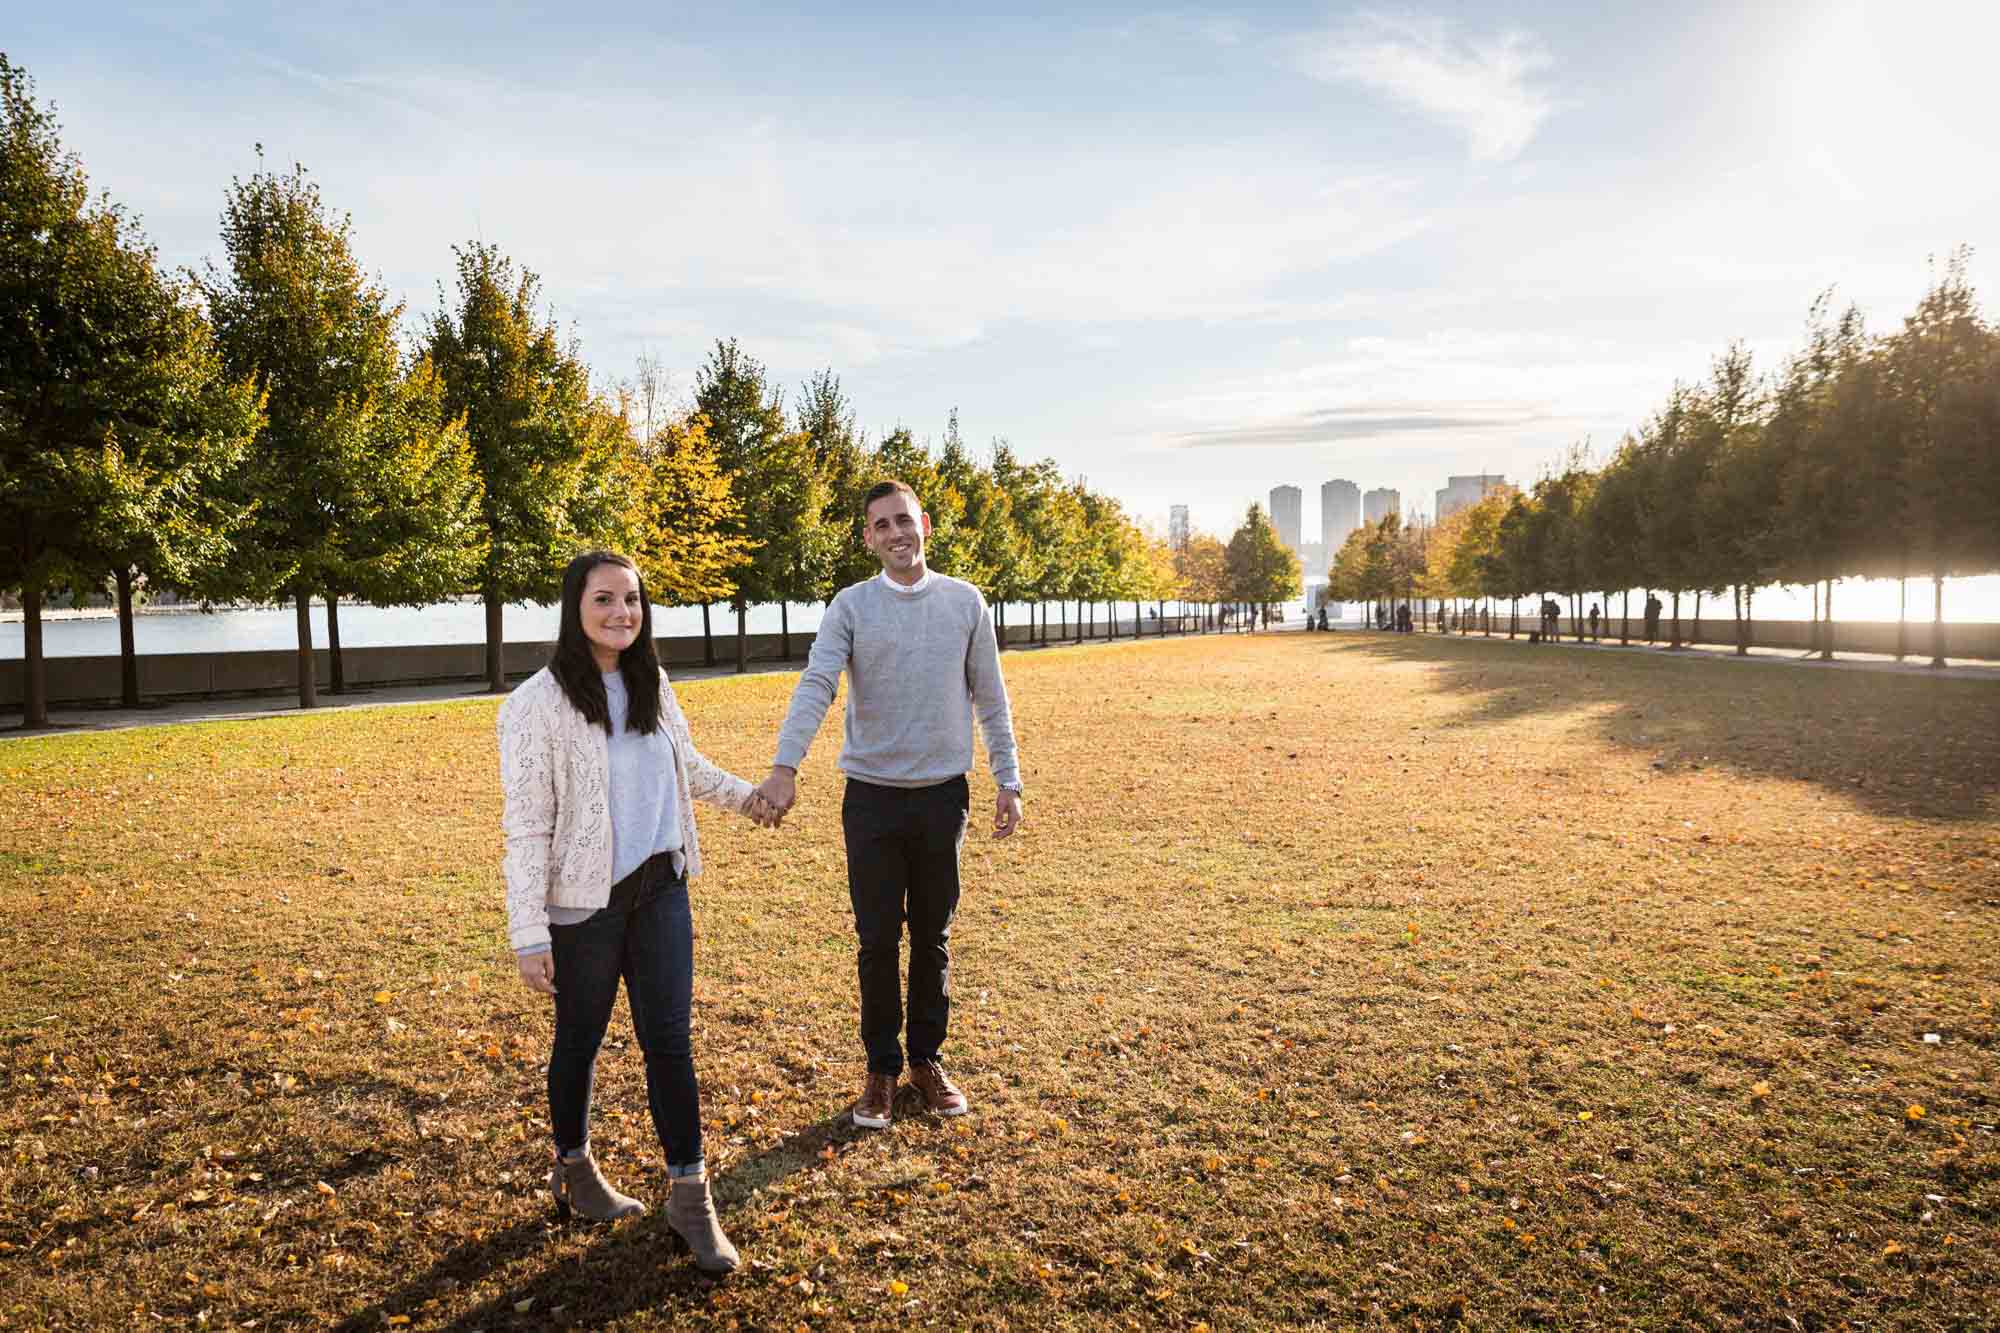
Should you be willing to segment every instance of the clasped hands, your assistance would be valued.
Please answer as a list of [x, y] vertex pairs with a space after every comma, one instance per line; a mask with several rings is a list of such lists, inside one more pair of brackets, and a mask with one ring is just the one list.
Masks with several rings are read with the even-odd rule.
[[762, 783], [754, 789], [745, 813], [762, 827], [778, 828], [796, 801], [796, 770], [777, 764]]
[[[797, 800], [796, 770], [787, 766], [775, 764], [766, 778], [753, 792], [745, 812], [762, 827], [778, 828]], [[993, 836], [997, 839], [1009, 837], [1022, 824], [1022, 802], [1018, 792], [1003, 788], [996, 795]]]

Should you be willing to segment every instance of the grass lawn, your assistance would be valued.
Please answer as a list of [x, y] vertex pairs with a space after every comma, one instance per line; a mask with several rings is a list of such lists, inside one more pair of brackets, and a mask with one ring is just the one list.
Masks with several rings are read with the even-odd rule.
[[[745, 1271], [721, 1285], [699, 1279], [655, 1213], [612, 1230], [557, 1226], [545, 1196], [547, 1004], [520, 987], [504, 944], [491, 700], [0, 743], [0, 1322], [9, 1327], [605, 1326], [1343, 1327], [1357, 1324], [1976, 1328], [2000, 1321], [2000, 686], [1422, 637], [1290, 634], [1027, 652], [1007, 659], [1028, 781], [1028, 827], [1008, 844], [989, 840], [991, 781], [976, 773], [948, 1060], [975, 1104], [964, 1121], [932, 1121], [905, 1096], [892, 1130], [866, 1134], [844, 1120], [863, 1077], [830, 720], [803, 775], [801, 807], [777, 834], [704, 808], [695, 1019], [709, 1158]], [[622, 1004], [601, 1064], [594, 1139], [613, 1179], [658, 1206], [667, 1185]], [[737, 773], [762, 774], [791, 679], [764, 675], [683, 686], [698, 741]]]

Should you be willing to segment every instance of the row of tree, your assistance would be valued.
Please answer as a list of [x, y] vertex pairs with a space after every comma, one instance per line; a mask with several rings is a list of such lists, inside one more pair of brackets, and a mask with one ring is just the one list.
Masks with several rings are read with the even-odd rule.
[[[1813, 586], [1817, 649], [1832, 656], [1833, 583], [1849, 576], [1932, 580], [1936, 626], [1942, 627], [1945, 578], [2000, 572], [2000, 331], [1982, 316], [1961, 249], [1946, 260], [1913, 312], [1891, 334], [1871, 335], [1856, 308], [1832, 318], [1825, 296], [1812, 306], [1805, 345], [1770, 376], [1760, 376], [1740, 344], [1718, 356], [1705, 383], [1673, 386], [1664, 404], [1598, 468], [1580, 448], [1525, 493], [1504, 487], [1431, 527], [1390, 517], [1355, 531], [1332, 561], [1328, 596], [1357, 603], [1401, 598], [1509, 600], [1512, 633], [1521, 598], [1567, 597], [1575, 627], [1585, 595], [1611, 597], [1663, 593], [1671, 600], [1671, 641], [1680, 645], [1682, 597], [1692, 597], [1697, 623], [1703, 596], [1730, 595], [1738, 653], [1747, 652], [1754, 595], [1770, 585]], [[1942, 629], [1933, 634], [1934, 664], [1942, 664]]]
[[116, 585], [127, 703], [139, 702], [131, 613], [139, 591], [171, 591], [206, 603], [280, 600], [296, 607], [300, 705], [317, 702], [310, 602], [325, 603], [333, 690], [344, 688], [338, 617], [342, 601], [417, 606], [472, 592], [487, 607], [486, 668], [492, 688], [504, 688], [503, 607], [554, 598], [561, 567], [578, 548], [605, 544], [634, 552], [657, 604], [733, 607], [740, 668], [749, 605], [818, 602], [875, 568], [860, 540], [860, 494], [882, 476], [899, 476], [916, 488], [932, 518], [931, 564], [980, 586], [1004, 623], [1006, 605], [1047, 605], [1078, 602], [1077, 634], [1100, 602], [1270, 603], [1297, 594], [1297, 567], [1255, 506], [1229, 544], [1199, 536], [1177, 554], [1081, 480], [1065, 481], [1054, 462], [1024, 463], [1003, 440], [976, 459], [953, 414], [935, 451], [901, 427], [870, 443], [833, 372], [814, 375], [789, 407], [761, 364], [732, 340], [718, 341], [697, 374], [690, 404], [671, 404], [660, 364], [648, 357], [615, 389], [597, 388], [578, 348], [542, 306], [537, 280], [491, 244], [457, 248], [455, 281], [408, 347], [398, 338], [404, 314], [355, 259], [349, 219], [332, 211], [302, 167], [231, 181], [221, 219], [222, 256], [196, 273], [167, 273], [134, 219], [90, 187], [24, 71], [0, 58], [0, 590], [17, 589], [25, 612], [25, 724], [46, 721], [47, 690], [40, 617], [45, 600]]

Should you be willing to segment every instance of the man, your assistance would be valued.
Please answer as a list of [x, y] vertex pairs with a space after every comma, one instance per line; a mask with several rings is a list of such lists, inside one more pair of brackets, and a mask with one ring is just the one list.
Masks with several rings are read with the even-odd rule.
[[796, 773], [833, 699], [843, 669], [848, 677], [844, 746], [838, 763], [847, 777], [842, 809], [850, 892], [859, 944], [860, 1028], [869, 1070], [851, 1117], [860, 1127], [886, 1128], [904, 1063], [900, 945], [904, 919], [909, 923], [908, 1051], [911, 1080], [933, 1114], [962, 1116], [968, 1104], [939, 1061], [949, 1019], [949, 929], [959, 898], [959, 853], [968, 822], [973, 720], [978, 720], [997, 787], [992, 836], [1006, 838], [1021, 824], [1021, 788], [1010, 711], [991, 622], [981, 593], [968, 583], [928, 570], [923, 553], [931, 522], [910, 486], [884, 480], [864, 496], [864, 543], [882, 564], [882, 574], [841, 590], [827, 610], [781, 729], [775, 763], [759, 792], [781, 812], [796, 800]]

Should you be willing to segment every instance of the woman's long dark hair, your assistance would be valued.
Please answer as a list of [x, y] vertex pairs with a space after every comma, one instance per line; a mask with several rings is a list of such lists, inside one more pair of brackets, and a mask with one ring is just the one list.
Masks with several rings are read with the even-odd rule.
[[651, 734], [659, 727], [660, 667], [643, 580], [632, 560], [620, 554], [596, 549], [573, 558], [562, 579], [560, 628], [549, 668], [569, 701], [590, 723], [611, 732], [609, 708], [602, 676], [582, 625], [581, 602], [588, 576], [599, 566], [610, 564], [630, 568], [639, 579], [641, 614], [638, 638], [620, 653], [618, 665], [628, 699], [627, 728], [636, 733]]

